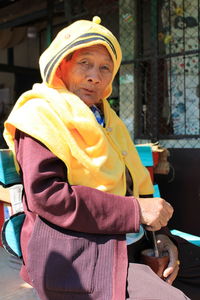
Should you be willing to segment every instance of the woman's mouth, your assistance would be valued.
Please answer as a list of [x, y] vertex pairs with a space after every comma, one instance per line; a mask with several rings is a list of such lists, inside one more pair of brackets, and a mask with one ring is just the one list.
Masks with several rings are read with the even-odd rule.
[[83, 87], [84, 92], [88, 94], [93, 94], [94, 92], [95, 91], [90, 89], [84, 88]]

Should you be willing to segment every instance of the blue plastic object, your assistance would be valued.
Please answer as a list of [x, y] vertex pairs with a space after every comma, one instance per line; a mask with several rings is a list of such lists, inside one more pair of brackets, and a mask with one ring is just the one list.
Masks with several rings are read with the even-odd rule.
[[182, 238], [195, 245], [200, 247], [200, 237], [198, 236], [187, 233], [174, 229], [170, 231], [172, 232], [171, 233], [174, 235], [180, 236]]
[[133, 243], [134, 243], [142, 238], [144, 234], [144, 230], [142, 225], [140, 225], [140, 231], [137, 233], [130, 233], [126, 234], [126, 241], [127, 245], [129, 245]]
[[156, 197], [161, 197], [159, 187], [157, 184], [154, 184], [154, 192], [153, 196]]
[[149, 167], [154, 165], [153, 159], [152, 150], [151, 146], [145, 145], [136, 145], [136, 149], [139, 155], [143, 165], [146, 167], [148, 166]]

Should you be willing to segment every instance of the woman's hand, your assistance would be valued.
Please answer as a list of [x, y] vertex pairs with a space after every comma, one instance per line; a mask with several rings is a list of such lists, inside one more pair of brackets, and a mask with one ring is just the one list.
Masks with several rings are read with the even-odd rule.
[[179, 265], [180, 263], [178, 259], [178, 250], [174, 243], [171, 241], [169, 237], [163, 234], [159, 234], [156, 236], [159, 252], [167, 251], [169, 254], [169, 258], [170, 260], [167, 268], [164, 270], [163, 275], [164, 278], [167, 283], [172, 284], [175, 279], [177, 276], [179, 269]]
[[161, 229], [161, 227], [162, 227], [166, 226], [173, 213], [173, 209], [171, 205], [168, 202], [161, 198], [137, 198], [138, 201], [140, 206], [141, 218], [141, 223], [145, 225], [145, 229], [149, 230], [150, 231], [157, 231]]

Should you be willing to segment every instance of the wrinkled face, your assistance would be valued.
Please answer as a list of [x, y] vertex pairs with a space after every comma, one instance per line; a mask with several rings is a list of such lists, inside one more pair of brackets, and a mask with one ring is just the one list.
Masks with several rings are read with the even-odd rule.
[[111, 83], [113, 71], [113, 62], [107, 49], [102, 45], [96, 45], [89, 47], [80, 49], [74, 52], [70, 60], [63, 62], [60, 67], [62, 79], [69, 91], [76, 95], [89, 106], [94, 104], [98, 104], [103, 97], [105, 91], [109, 84]]

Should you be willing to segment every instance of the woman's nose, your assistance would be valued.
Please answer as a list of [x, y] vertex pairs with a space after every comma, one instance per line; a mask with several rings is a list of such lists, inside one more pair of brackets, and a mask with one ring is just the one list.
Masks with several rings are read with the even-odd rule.
[[101, 81], [101, 77], [100, 72], [97, 68], [93, 68], [88, 72], [87, 76], [87, 80], [94, 83], [99, 83]]

